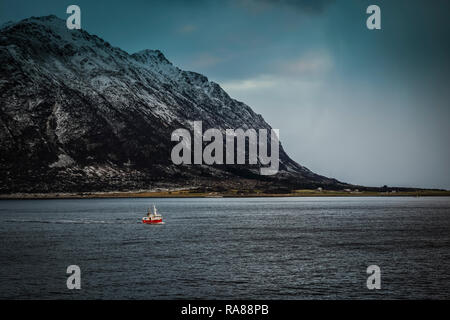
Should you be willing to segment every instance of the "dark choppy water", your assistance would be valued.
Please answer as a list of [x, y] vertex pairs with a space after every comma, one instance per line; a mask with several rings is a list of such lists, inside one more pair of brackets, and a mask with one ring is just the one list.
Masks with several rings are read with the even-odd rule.
[[[259, 199], [147, 199], [0, 201], [0, 298], [27, 299], [31, 298], [86, 299], [174, 299], [180, 298], [245, 299], [307, 299], [388, 298], [412, 299], [433, 298], [450, 298], [450, 198], [267, 198]], [[165, 225], [155, 226], [141, 225], [140, 220], [148, 205], [155, 202], [166, 221]], [[73, 264], [80, 265], [82, 272], [82, 290], [70, 292], [66, 286], [66, 267]], [[380, 266], [382, 274], [382, 289], [375, 292], [366, 288], [366, 267], [373, 264]]]

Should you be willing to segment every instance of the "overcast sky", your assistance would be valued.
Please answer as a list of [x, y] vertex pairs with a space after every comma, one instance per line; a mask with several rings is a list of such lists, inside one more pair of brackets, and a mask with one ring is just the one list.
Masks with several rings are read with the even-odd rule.
[[[372, 186], [406, 186], [450, 188], [450, 104], [450, 25], [448, 21], [450, 2], [445, 0], [424, 1], [404, 0], [264, 0], [118, 1], [0, 0], [0, 23], [35, 16], [54, 14], [65, 19], [67, 5], [78, 4], [82, 11], [82, 28], [131, 53], [144, 49], [159, 49], [176, 65], [183, 69], [199, 72], [218, 83], [233, 97], [248, 104], [275, 128], [279, 128], [283, 146], [293, 159], [315, 172], [347, 182]], [[367, 30], [366, 25], [366, 9], [372, 3], [381, 7], [382, 30]]]

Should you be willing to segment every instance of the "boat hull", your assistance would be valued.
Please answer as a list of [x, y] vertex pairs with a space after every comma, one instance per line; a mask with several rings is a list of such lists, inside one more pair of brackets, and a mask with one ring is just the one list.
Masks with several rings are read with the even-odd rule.
[[142, 222], [144, 224], [161, 224], [163, 223], [162, 219], [155, 220], [151, 220], [143, 219]]

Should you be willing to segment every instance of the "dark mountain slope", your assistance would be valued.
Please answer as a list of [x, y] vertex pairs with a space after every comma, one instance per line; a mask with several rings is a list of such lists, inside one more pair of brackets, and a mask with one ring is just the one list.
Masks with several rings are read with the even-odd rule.
[[28, 19], [1, 27], [0, 35], [0, 193], [23, 192], [68, 192], [149, 189], [156, 186], [178, 187], [193, 186], [253, 187], [276, 187], [299, 188], [311, 187], [342, 188], [345, 184], [313, 173], [295, 162], [280, 147], [280, 172], [275, 176], [258, 176], [258, 166], [174, 166], [170, 158], [172, 146], [171, 133], [178, 128], [192, 128], [192, 121], [203, 121], [203, 129], [214, 128], [227, 129], [270, 128], [263, 118], [246, 105], [229, 97], [225, 91], [202, 75], [181, 70], [173, 66], [160, 51], [147, 50], [131, 55], [82, 30], [67, 30], [65, 21], [53, 16]]

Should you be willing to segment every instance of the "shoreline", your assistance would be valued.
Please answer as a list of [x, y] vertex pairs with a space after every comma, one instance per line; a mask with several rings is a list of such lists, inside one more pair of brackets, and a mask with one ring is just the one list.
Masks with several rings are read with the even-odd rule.
[[234, 190], [223, 192], [196, 192], [189, 189], [184, 190], [166, 191], [141, 191], [119, 192], [91, 192], [69, 193], [30, 193], [0, 194], [0, 200], [35, 200], [68, 199], [106, 199], [129, 198], [260, 198], [283, 197], [289, 198], [292, 197], [440, 197], [450, 197], [450, 191], [427, 190], [415, 191], [391, 192], [384, 192], [364, 191], [356, 192], [334, 191], [300, 190], [289, 193], [277, 193], [249, 192]]

